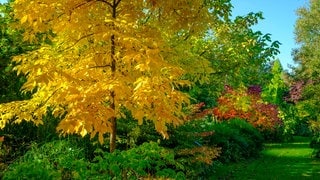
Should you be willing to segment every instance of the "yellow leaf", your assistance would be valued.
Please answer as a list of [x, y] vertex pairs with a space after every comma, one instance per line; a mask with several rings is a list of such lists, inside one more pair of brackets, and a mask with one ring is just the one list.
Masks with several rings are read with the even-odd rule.
[[135, 117], [138, 121], [138, 124], [141, 125], [142, 125], [143, 121], [143, 116], [144, 118], [145, 114], [143, 111], [136, 111], [135, 115], [134, 113], [134, 119]]
[[28, 20], [28, 15], [24, 15], [26, 16], [23, 16], [23, 19], [22, 17], [20, 23], [23, 24]]
[[103, 144], [104, 142], [104, 140], [103, 133], [99, 133], [98, 137], [99, 135], [98, 139], [100, 144]]
[[86, 129], [82, 127], [80, 134], [83, 138], [85, 135], [87, 135], [87, 130]]

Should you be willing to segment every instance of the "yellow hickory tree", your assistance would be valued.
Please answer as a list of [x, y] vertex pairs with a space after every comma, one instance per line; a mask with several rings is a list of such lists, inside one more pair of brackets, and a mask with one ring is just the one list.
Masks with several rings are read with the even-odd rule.
[[204, 81], [212, 70], [210, 62], [199, 55], [191, 52], [195, 41], [206, 36], [208, 29], [229, 13], [230, 1], [196, 0], [49, 0], [15, 0], [12, 5], [14, 10], [14, 17], [20, 21], [14, 26], [24, 29], [24, 40], [43, 44], [36, 50], [14, 57], [16, 65], [15, 70], [26, 75], [27, 81], [21, 89], [26, 92], [33, 91], [32, 99], [11, 102], [0, 105], [0, 128], [4, 128], [7, 123], [18, 123], [22, 121], [31, 121], [37, 124], [43, 124], [42, 118], [51, 107], [53, 115], [63, 118], [56, 129], [63, 134], [75, 133], [84, 136], [88, 134], [92, 137], [98, 136], [99, 141], [103, 143], [106, 134], [110, 135], [110, 151], [115, 150], [117, 118], [124, 116], [122, 109], [128, 109], [140, 125], [145, 119], [153, 121], [156, 130], [167, 138], [167, 124], [180, 125], [184, 119], [183, 106], [189, 103], [189, 96], [177, 89], [181, 86], [189, 85], [194, 81]]

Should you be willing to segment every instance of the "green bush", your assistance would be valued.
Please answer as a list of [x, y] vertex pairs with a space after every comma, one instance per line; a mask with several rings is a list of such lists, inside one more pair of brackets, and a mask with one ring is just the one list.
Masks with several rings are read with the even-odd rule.
[[[161, 141], [161, 145], [169, 148], [174, 149], [176, 156], [176, 161], [183, 165], [184, 171], [187, 178], [192, 178], [196, 177], [200, 178], [207, 178], [209, 174], [214, 173], [214, 169], [213, 164], [209, 164], [202, 161], [197, 160], [196, 154], [200, 152], [193, 152], [202, 147], [206, 147], [215, 149], [216, 145], [208, 146], [207, 142], [209, 142], [209, 138], [213, 131], [213, 123], [212, 119], [207, 118], [205, 119], [192, 120], [182, 125], [175, 129], [170, 128], [170, 138], [167, 140]], [[210, 152], [201, 152], [203, 156], [209, 155], [210, 157]], [[184, 153], [180, 153], [183, 151], [189, 151], [190, 153]]]
[[25, 179], [23, 180], [32, 179], [60, 179], [61, 177], [61, 173], [57, 171], [56, 172], [52, 166], [47, 166], [42, 162], [33, 161], [29, 162], [25, 161], [27, 162], [20, 162], [20, 163], [9, 166], [9, 170], [5, 173], [3, 178], [4, 180], [8, 180]]
[[284, 133], [284, 128], [283, 126], [279, 126], [274, 129], [270, 130], [266, 130], [260, 131], [262, 135], [265, 142], [283, 142], [287, 140], [292, 140], [293, 136], [287, 135]]
[[175, 129], [170, 129], [170, 138], [167, 140], [161, 142], [161, 146], [162, 145], [166, 147], [172, 148], [176, 150], [188, 148], [192, 148], [200, 146], [206, 145], [209, 140], [210, 135], [213, 134], [213, 128], [215, 123], [211, 119], [207, 118], [208, 119], [193, 120], [186, 123], [182, 125]]
[[317, 158], [320, 158], [320, 121], [310, 121], [310, 129], [312, 133], [312, 139], [310, 143], [310, 147], [314, 149], [313, 156]]
[[11, 123], [7, 124], [4, 128], [0, 130], [0, 136], [4, 136], [6, 140], [2, 143], [6, 148], [6, 153], [0, 155], [0, 159], [2, 159], [6, 162], [10, 162], [24, 155], [30, 148], [31, 143], [34, 142], [41, 144], [45, 143], [50, 141], [60, 139], [56, 131], [56, 127], [60, 120], [58, 118], [54, 118], [49, 112], [43, 119], [44, 124], [37, 126], [33, 122], [23, 121], [19, 124]]
[[194, 162], [190, 155], [188, 156], [181, 156], [178, 152], [187, 148], [191, 152], [198, 147], [209, 147], [214, 149], [214, 147], [222, 147], [221, 151], [217, 159], [222, 163], [229, 162], [234, 162], [253, 157], [258, 156], [263, 147], [263, 138], [260, 132], [250, 124], [241, 119], [234, 119], [222, 122], [216, 122], [210, 117], [203, 119], [190, 121], [174, 130], [171, 134], [169, 140], [163, 141], [161, 144], [167, 147], [174, 149], [176, 153], [176, 160], [184, 166], [187, 177], [196, 177], [207, 178], [209, 174], [215, 173], [215, 167], [219, 162], [214, 160], [212, 164], [208, 164], [201, 162]]
[[162, 138], [162, 137], [155, 129], [154, 125], [151, 121], [145, 120], [142, 125], [138, 125], [136, 120], [132, 117], [131, 113], [127, 112], [125, 112], [126, 114], [126, 118], [121, 118], [117, 120], [117, 137], [119, 137], [118, 141], [117, 142], [117, 149], [121, 150], [125, 150], [136, 147], [143, 144], [143, 143], [153, 141], [155, 142]]
[[87, 172], [86, 168], [88, 164], [84, 160], [84, 154], [83, 150], [74, 145], [71, 141], [63, 140], [59, 140], [47, 143], [39, 147], [37, 144], [33, 144], [31, 150], [28, 151], [22, 158], [11, 164], [4, 174], [3, 179], [35, 179], [65, 179], [76, 178], [83, 179], [80, 177], [85, 177]]
[[249, 123], [248, 124], [245, 120], [239, 119], [234, 119], [230, 121], [229, 120], [228, 125], [233, 128], [239, 129], [241, 135], [247, 140], [249, 148], [247, 148], [247, 156], [244, 157], [249, 157], [253, 155], [256, 155], [262, 150], [263, 146], [264, 139], [260, 132], [254, 127]]
[[308, 137], [312, 136], [312, 132], [309, 127], [309, 124], [306, 122], [299, 122], [301, 123], [297, 123], [295, 129], [295, 135], [298, 136], [303, 136]]
[[116, 150], [115, 152], [111, 153], [100, 151], [96, 151], [100, 155], [95, 158], [95, 162], [91, 164], [92, 169], [91, 170], [90, 178], [95, 179], [99, 178], [106, 179], [126, 179], [130, 176], [130, 179], [151, 178], [180, 178], [184, 179], [184, 174], [176, 170], [182, 167], [175, 161], [173, 152], [159, 146], [156, 142], [151, 142], [149, 143], [145, 143], [135, 148], [126, 151], [122, 151]]
[[210, 144], [216, 144], [217, 146], [222, 148], [222, 152], [218, 158], [222, 162], [236, 162], [248, 158], [257, 156], [262, 149], [263, 144], [263, 140], [262, 136], [257, 129], [256, 129], [251, 125], [245, 121], [240, 119], [232, 119], [234, 120], [225, 121], [214, 125], [214, 133], [210, 139]]

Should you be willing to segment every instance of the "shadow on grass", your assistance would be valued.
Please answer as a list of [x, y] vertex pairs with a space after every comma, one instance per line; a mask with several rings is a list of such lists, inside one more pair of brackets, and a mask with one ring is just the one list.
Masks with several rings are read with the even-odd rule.
[[239, 163], [224, 165], [217, 167], [217, 173], [212, 179], [278, 179], [320, 179], [320, 160], [312, 158], [312, 153], [313, 149], [309, 148], [309, 142], [304, 141], [302, 142], [283, 143], [271, 144], [266, 144], [265, 148], [262, 152], [260, 158], [246, 161]]
[[309, 143], [303, 142], [300, 143], [297, 142], [293, 143], [277, 143], [271, 144], [273, 143], [267, 144], [265, 146], [266, 149], [271, 148], [275, 148], [279, 149], [284, 148], [291, 148], [295, 149], [300, 148], [309, 148], [308, 145], [309, 147]]

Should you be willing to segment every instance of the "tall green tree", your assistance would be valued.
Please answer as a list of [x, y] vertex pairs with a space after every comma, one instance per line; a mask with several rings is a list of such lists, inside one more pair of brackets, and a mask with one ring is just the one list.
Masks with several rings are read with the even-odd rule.
[[215, 73], [212, 74], [213, 78], [216, 79], [222, 78], [226, 83], [234, 86], [238, 86], [242, 83], [245, 85], [257, 84], [262, 78], [262, 72], [269, 61], [270, 62], [280, 52], [278, 50], [280, 43], [277, 41], [272, 42], [270, 34], [263, 34], [262, 32], [253, 30], [252, 26], [256, 25], [263, 17], [262, 13], [250, 13], [245, 16], [239, 16], [232, 20], [228, 20], [213, 29], [214, 34], [210, 44], [212, 44], [210, 53], [206, 54], [211, 60], [215, 68]]
[[[209, 60], [210, 60], [213, 71], [210, 75], [209, 84], [200, 85], [191, 90], [192, 96], [201, 101], [213, 104], [215, 104], [208, 99], [214, 99], [218, 97], [226, 84], [236, 87], [247, 86], [257, 84], [262, 85], [267, 83], [270, 79], [270, 63], [279, 52], [280, 41], [272, 41], [270, 34], [264, 34], [259, 31], [255, 31], [251, 28], [258, 23], [263, 17], [262, 13], [250, 13], [244, 16], [238, 16], [234, 18], [227, 16], [223, 19], [215, 26], [210, 29], [206, 38], [197, 41], [197, 48], [194, 49], [197, 53]], [[210, 98], [206, 98], [209, 94]], [[230, 10], [230, 15], [232, 12], [230, 8]]]
[[316, 0], [309, 0], [308, 6], [299, 8], [297, 11], [298, 19], [295, 26], [295, 33], [296, 41], [300, 47], [293, 51], [294, 56], [294, 60], [300, 65], [295, 69], [300, 78], [316, 81], [320, 81], [320, 50], [319, 52], [320, 46], [320, 1]]
[[295, 28], [296, 42], [298, 43], [299, 47], [293, 51], [294, 59], [299, 65], [294, 69], [295, 71], [294, 77], [296, 81], [300, 81], [304, 82], [304, 84], [300, 102], [296, 105], [299, 110], [299, 115], [306, 119], [320, 120], [320, 92], [320, 84], [319, 86], [320, 78], [320, 14], [320, 1], [316, 0], [309, 0], [308, 6], [299, 8], [297, 11], [298, 19], [297, 19]]
[[282, 119], [283, 125], [281, 131], [282, 129], [282, 134], [278, 134], [282, 136], [284, 137], [282, 138], [291, 138], [297, 128], [299, 128], [298, 126], [301, 121], [297, 118], [297, 114], [296, 107], [292, 104], [285, 101], [287, 94], [288, 96], [289, 88], [289, 83], [287, 79], [288, 74], [284, 71], [282, 67], [279, 58], [272, 63], [271, 72], [271, 78], [268, 84], [265, 85], [263, 89], [262, 96], [265, 101], [274, 104], [278, 106], [279, 113], [279, 117]]
[[[293, 68], [292, 83], [291, 81], [292, 86], [290, 92], [290, 99], [295, 105], [295, 114], [297, 119], [299, 119], [300, 124], [310, 124], [309, 122], [310, 120], [316, 122], [311, 124], [319, 124], [320, 116], [320, 84], [319, 86], [320, 78], [320, 21], [318, 20], [320, 17], [320, 1], [316, 0], [309, 0], [309, 3], [305, 6], [298, 9], [297, 12], [298, 18], [295, 25], [295, 39], [299, 47], [293, 50], [293, 55], [294, 59], [297, 64], [297, 67]], [[315, 138], [319, 139], [318, 137]]]
[[280, 106], [284, 103], [284, 96], [288, 90], [288, 86], [286, 84], [284, 80], [284, 75], [285, 75], [279, 59], [277, 59], [272, 63], [271, 74], [271, 79], [270, 81], [265, 87], [262, 94], [263, 99], [268, 102]]

